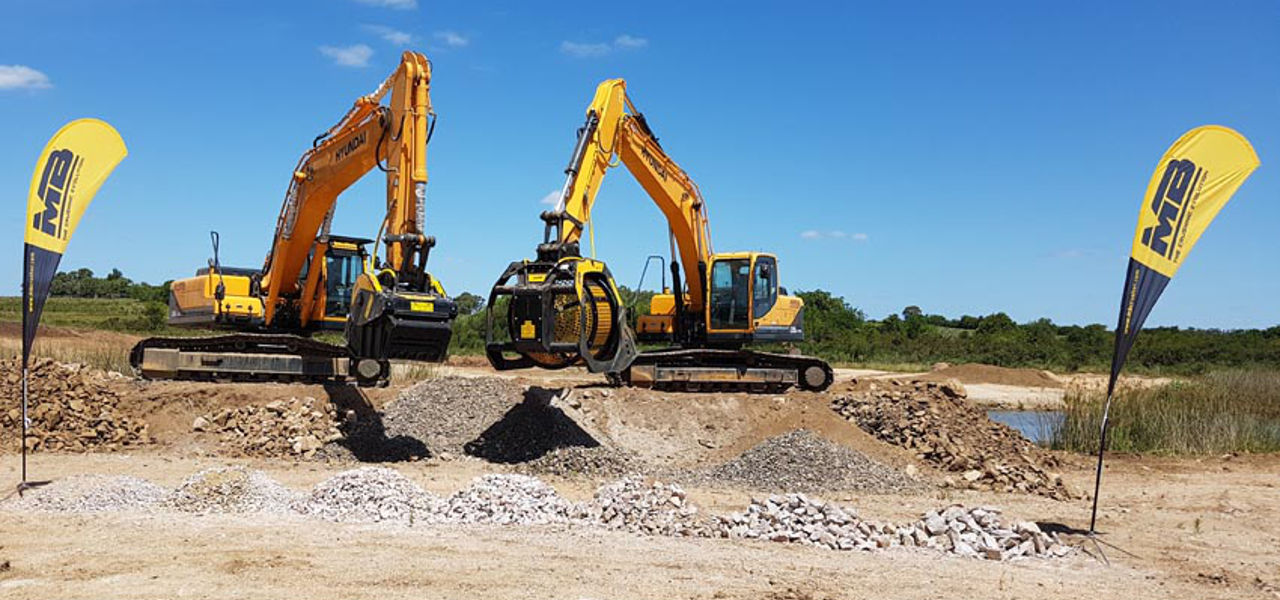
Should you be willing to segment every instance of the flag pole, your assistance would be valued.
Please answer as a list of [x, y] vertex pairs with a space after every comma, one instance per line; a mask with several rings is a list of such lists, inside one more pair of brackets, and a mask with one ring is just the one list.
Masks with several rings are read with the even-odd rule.
[[21, 462], [21, 481], [19, 487], [19, 491], [25, 490], [27, 486], [27, 450], [28, 422], [28, 368], [25, 357], [22, 372], [22, 398], [21, 417], [22, 421], [21, 432], [21, 442], [22, 446], [21, 453], [22, 457]]
[[1102, 420], [1095, 478], [1095, 487], [1093, 497], [1089, 530], [1089, 536], [1096, 536], [1096, 523], [1104, 456], [1106, 445], [1109, 420], [1109, 410], [1112, 403], [1114, 386], [1114, 381], [1109, 387]]

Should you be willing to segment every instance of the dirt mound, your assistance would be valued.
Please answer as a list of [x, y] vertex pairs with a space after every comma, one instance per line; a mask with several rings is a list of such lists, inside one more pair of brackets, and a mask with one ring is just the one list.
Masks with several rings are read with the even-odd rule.
[[779, 491], [811, 493], [838, 490], [862, 490], [885, 493], [923, 488], [921, 482], [849, 448], [834, 443], [807, 430], [797, 430], [764, 441], [729, 461], [703, 472], [698, 479], [706, 483], [728, 483], [770, 492]]
[[[29, 382], [30, 412], [29, 448], [33, 450], [71, 451], [98, 450], [115, 450], [150, 442], [146, 421], [128, 415], [123, 409], [121, 396], [110, 384], [119, 377], [78, 365], [60, 363], [46, 359], [35, 359], [31, 365]], [[19, 439], [21, 427], [21, 412], [17, 402], [21, 395], [22, 378], [20, 360], [0, 360], [0, 372], [6, 373], [0, 381], [0, 396], [14, 400], [6, 412], [0, 413], [0, 428], [8, 439]]]
[[834, 410], [877, 438], [915, 452], [917, 458], [959, 476], [946, 478], [946, 485], [976, 489], [1031, 492], [1059, 499], [1072, 498], [1059, 475], [1049, 471], [1059, 466], [1056, 458], [1033, 444], [1010, 427], [990, 421], [982, 409], [972, 406], [940, 384], [933, 382], [903, 383], [892, 379], [887, 386], [872, 386], [868, 391], [837, 394], [831, 405]]
[[1024, 368], [1010, 368], [974, 363], [952, 366], [948, 366], [918, 377], [918, 379], [929, 381], [941, 381], [951, 377], [965, 384], [994, 384], [1027, 387], [1050, 388], [1064, 388], [1063, 383], [1057, 377], [1043, 370]]

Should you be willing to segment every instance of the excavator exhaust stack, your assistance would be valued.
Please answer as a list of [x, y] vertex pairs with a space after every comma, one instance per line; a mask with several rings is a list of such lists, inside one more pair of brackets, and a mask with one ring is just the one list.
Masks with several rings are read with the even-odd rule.
[[[486, 314], [486, 354], [494, 369], [503, 370], [534, 367], [557, 369], [584, 363], [591, 372], [606, 374], [616, 382], [638, 354], [634, 336], [626, 320], [626, 312], [612, 278], [604, 263], [590, 259], [571, 257], [554, 262], [514, 262], [506, 269], [491, 291]], [[506, 340], [499, 340], [496, 335], [504, 332]]]

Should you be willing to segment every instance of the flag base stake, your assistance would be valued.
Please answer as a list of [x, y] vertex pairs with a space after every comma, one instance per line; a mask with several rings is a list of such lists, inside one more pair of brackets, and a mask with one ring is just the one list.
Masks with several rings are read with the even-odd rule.
[[16, 492], [21, 498], [23, 492], [47, 485], [52, 483], [52, 480], [43, 480], [39, 481], [24, 481], [19, 483], [16, 488]]

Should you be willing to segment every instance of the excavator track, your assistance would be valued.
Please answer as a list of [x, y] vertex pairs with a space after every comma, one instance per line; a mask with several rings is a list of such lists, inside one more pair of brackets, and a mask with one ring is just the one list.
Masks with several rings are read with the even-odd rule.
[[355, 361], [345, 347], [326, 343], [294, 335], [239, 333], [212, 337], [160, 337], [143, 339], [130, 352], [130, 364], [143, 378], [217, 381], [258, 382], [264, 381], [320, 383], [354, 380], [361, 385], [384, 384], [389, 374], [389, 361], [375, 361], [377, 368], [363, 365], [361, 369], [352, 368]]
[[741, 350], [701, 349], [671, 349], [641, 352], [618, 378], [619, 382], [638, 387], [649, 387], [663, 391], [776, 393], [795, 387], [808, 391], [823, 391], [835, 380], [831, 366], [820, 359], [808, 356]]

